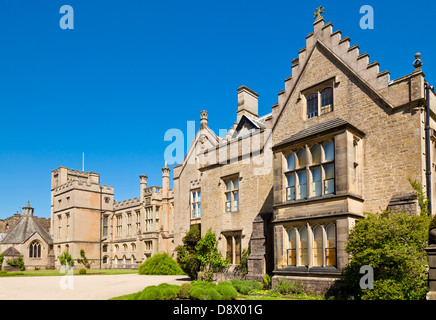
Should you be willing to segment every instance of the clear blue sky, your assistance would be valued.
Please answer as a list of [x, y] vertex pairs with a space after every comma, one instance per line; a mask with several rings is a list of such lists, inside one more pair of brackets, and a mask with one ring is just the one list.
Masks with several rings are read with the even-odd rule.
[[[186, 121], [199, 121], [199, 111], [209, 110], [209, 125], [213, 130], [228, 129], [236, 119], [237, 87], [246, 85], [260, 94], [259, 111], [261, 115], [271, 112], [271, 106], [277, 102], [277, 95], [284, 87], [284, 81], [291, 73], [291, 61], [305, 45], [305, 38], [313, 29], [313, 13], [319, 5], [326, 6], [325, 21], [333, 23], [334, 29], [351, 38], [351, 45], [358, 44], [362, 53], [368, 52], [371, 60], [380, 62], [380, 71], [390, 70], [392, 79], [411, 73], [415, 52], [422, 52], [423, 68], [431, 84], [436, 84], [434, 2], [430, 1], [252, 1], [153, 1], [135, 0], [118, 1], [49, 0], [3, 1], [0, 5], [0, 218], [7, 218], [30, 200], [37, 216], [50, 217], [50, 172], [62, 165], [81, 170], [83, 151], [86, 155], [85, 170], [101, 173], [101, 183], [115, 186], [115, 194], [117, 201], [139, 196], [139, 174], [149, 175], [149, 185], [161, 185], [161, 169], [164, 163], [164, 150], [170, 143], [163, 140], [167, 129], [176, 128], [186, 131]], [[375, 30], [362, 30], [359, 26], [361, 5], [373, 5], [375, 17]], [[63, 30], [59, 27], [60, 7], [67, 4], [74, 8], [74, 30]]]

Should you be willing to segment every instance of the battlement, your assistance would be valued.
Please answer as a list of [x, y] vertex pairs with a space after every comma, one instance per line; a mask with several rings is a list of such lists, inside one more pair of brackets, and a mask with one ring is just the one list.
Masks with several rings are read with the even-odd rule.
[[141, 202], [139, 198], [135, 197], [134, 199], [130, 199], [117, 202], [118, 201], [114, 201], [114, 208], [117, 210], [130, 207], [136, 206], [140, 205]]
[[78, 188], [80, 189], [97, 192], [114, 193], [114, 187], [105, 185], [100, 186], [95, 184], [92, 184], [86, 181], [73, 179], [69, 179], [67, 183], [60, 185], [52, 190], [56, 193], [64, 192], [69, 190]]

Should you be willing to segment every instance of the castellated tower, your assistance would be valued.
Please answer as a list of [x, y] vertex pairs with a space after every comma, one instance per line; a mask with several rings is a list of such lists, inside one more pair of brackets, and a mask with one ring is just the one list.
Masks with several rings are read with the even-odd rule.
[[98, 173], [78, 171], [62, 167], [52, 171], [51, 180], [51, 234], [53, 238], [53, 246], [55, 257], [55, 266], [59, 266], [58, 256], [67, 250], [75, 260], [80, 257], [80, 250], [83, 249], [93, 268], [99, 268], [101, 263], [101, 250], [100, 243], [102, 228], [102, 215], [107, 212], [113, 212], [114, 194], [114, 187], [100, 186], [100, 178]]

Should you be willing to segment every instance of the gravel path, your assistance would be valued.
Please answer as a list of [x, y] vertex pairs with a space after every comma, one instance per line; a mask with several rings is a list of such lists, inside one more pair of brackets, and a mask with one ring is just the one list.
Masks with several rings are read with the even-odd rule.
[[190, 281], [189, 278], [182, 276], [147, 276], [135, 274], [126, 274], [124, 275], [81, 275], [67, 276], [35, 277], [4, 277], [0, 278], [0, 300], [106, 300], [114, 297], [141, 291], [147, 286], [161, 284], [159, 283], [180, 284]]

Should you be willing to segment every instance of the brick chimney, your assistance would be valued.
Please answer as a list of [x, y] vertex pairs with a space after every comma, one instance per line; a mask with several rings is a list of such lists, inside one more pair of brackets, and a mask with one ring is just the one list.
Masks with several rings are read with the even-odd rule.
[[241, 86], [238, 90], [238, 101], [237, 122], [239, 122], [243, 115], [256, 119], [259, 118], [258, 113], [258, 99], [259, 95], [255, 92], [245, 86]]

